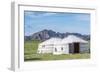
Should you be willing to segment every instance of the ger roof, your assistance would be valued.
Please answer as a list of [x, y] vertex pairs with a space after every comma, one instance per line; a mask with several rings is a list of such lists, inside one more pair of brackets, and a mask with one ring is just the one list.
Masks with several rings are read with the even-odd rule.
[[51, 38], [41, 43], [40, 44], [40, 45], [53, 44], [58, 44], [63, 40], [60, 38], [52, 37], [54, 38]]
[[47, 40], [39, 44], [41, 45], [45, 45], [50, 44], [48, 45], [52, 44], [52, 45], [56, 44], [60, 44], [73, 43], [77, 42], [82, 43], [88, 43], [88, 41], [86, 41], [81, 38], [74, 35], [69, 35], [69, 36], [64, 38], [64, 39], [54, 37]]
[[62, 41], [62, 43], [72, 43], [76, 42], [83, 43], [88, 43], [88, 42], [82, 39], [81, 38], [74, 35], [69, 35], [69, 36], [64, 38]]

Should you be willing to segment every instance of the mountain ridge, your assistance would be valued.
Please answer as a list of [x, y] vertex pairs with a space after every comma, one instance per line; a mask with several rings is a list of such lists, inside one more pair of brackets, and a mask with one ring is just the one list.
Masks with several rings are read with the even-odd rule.
[[50, 38], [55, 37], [63, 38], [68, 36], [69, 35], [74, 35], [79, 37], [85, 40], [90, 40], [90, 35], [85, 35], [78, 33], [74, 33], [66, 32], [64, 33], [56, 32], [52, 30], [49, 30], [46, 29], [42, 30], [38, 32], [31, 34], [33, 35], [28, 36], [24, 36], [24, 40], [37, 40], [44, 41]]

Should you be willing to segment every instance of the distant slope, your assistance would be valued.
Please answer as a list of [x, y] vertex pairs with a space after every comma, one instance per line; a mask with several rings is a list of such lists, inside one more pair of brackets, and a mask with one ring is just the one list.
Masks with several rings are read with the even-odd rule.
[[27, 40], [37, 40], [44, 41], [52, 37], [56, 37], [63, 38], [68, 36], [69, 35], [74, 35], [79, 37], [85, 40], [90, 40], [90, 35], [83, 35], [79, 33], [70, 33], [68, 32], [64, 33], [56, 32], [52, 30], [50, 30], [44, 29], [44, 30], [37, 32], [29, 36], [24, 36], [24, 39]]

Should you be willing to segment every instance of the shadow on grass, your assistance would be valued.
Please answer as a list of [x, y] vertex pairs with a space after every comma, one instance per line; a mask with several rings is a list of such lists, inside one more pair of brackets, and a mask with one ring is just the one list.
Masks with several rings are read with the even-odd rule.
[[39, 60], [43, 60], [40, 58], [30, 58], [28, 59], [24, 59], [24, 61], [28, 61]]

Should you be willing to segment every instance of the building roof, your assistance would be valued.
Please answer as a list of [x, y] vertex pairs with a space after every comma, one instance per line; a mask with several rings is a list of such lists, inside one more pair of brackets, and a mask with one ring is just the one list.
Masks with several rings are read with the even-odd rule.
[[68, 35], [70, 36], [66, 37], [62, 40], [62, 44], [67, 43], [72, 43], [76, 42], [83, 43], [88, 43], [88, 42], [82, 39], [81, 38], [74, 35]]
[[63, 38], [65, 39], [58, 38], [54, 37], [56, 38], [51, 38], [39, 44], [40, 45], [49, 45], [47, 44], [51, 45], [60, 44], [73, 43], [77, 42], [82, 43], [87, 43], [89, 42], [82, 39], [81, 38], [74, 35], [68, 35], [70, 36]]
[[54, 37], [56, 38], [51, 38], [39, 44], [41, 45], [50, 44], [55, 45], [53, 44], [58, 44], [63, 40], [60, 38], [58, 38]]

